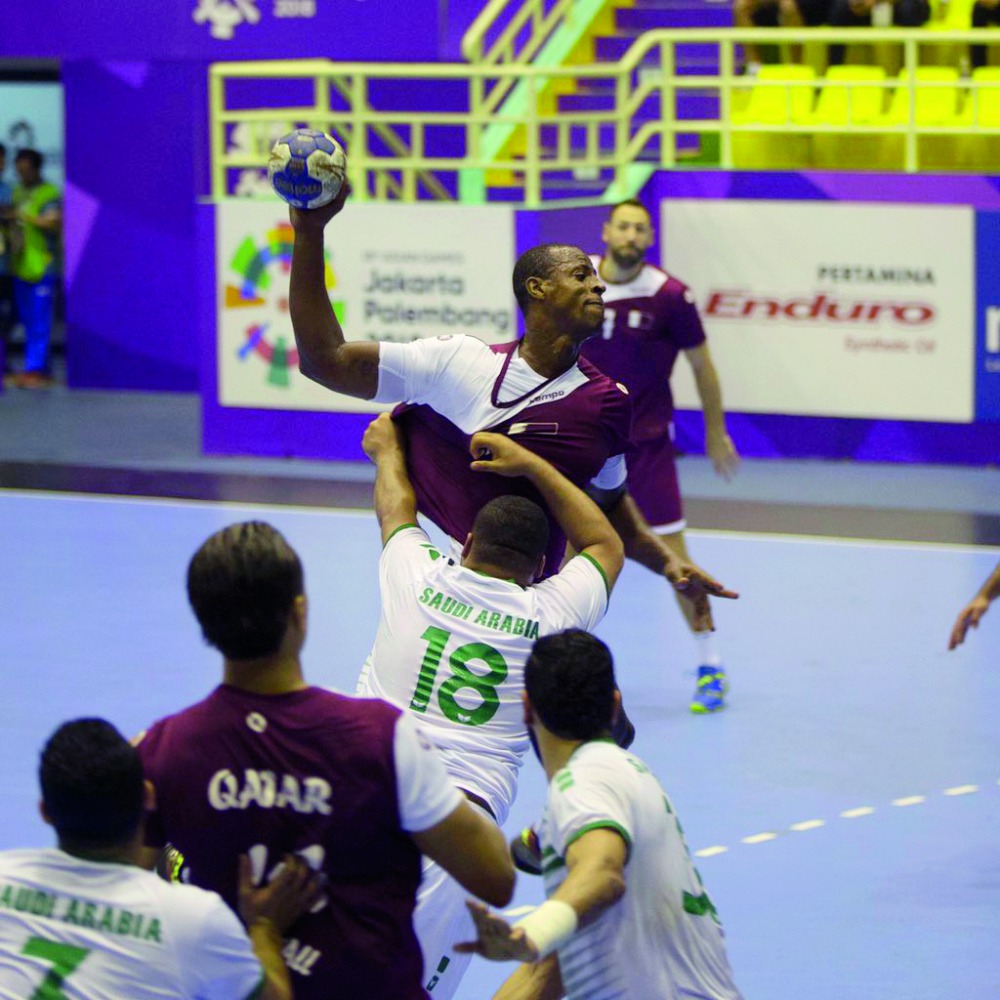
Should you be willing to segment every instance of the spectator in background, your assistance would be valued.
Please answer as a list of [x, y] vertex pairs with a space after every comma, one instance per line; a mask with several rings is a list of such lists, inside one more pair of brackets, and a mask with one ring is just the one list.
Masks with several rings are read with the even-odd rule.
[[[817, 27], [826, 24], [831, 0], [734, 0], [733, 10], [734, 26], [738, 28], [780, 27], [787, 28]], [[755, 75], [763, 61], [759, 45], [748, 43], [744, 47], [744, 61], [747, 75]], [[794, 45], [792, 56], [795, 62], [801, 62], [802, 56], [801, 45]]]
[[14, 378], [14, 385], [21, 388], [43, 388], [52, 384], [49, 363], [49, 348], [52, 326], [57, 257], [62, 220], [60, 191], [42, 178], [43, 156], [37, 150], [26, 148], [18, 151], [14, 161], [20, 184], [13, 191], [13, 207], [6, 213], [11, 224], [13, 288], [17, 312], [25, 331], [25, 370]]
[[[973, 28], [985, 28], [991, 24], [1000, 25], [1000, 0], [977, 0], [972, 9], [971, 24]], [[983, 45], [975, 45], [970, 47], [970, 57], [971, 65], [974, 69], [983, 67], [987, 65], [987, 47]]]
[[[928, 0], [832, 0], [829, 21], [830, 27], [858, 27], [871, 26], [880, 28], [893, 27], [919, 27], [926, 23], [931, 15]], [[829, 65], [840, 65], [844, 62], [846, 46], [841, 43], [829, 47]]]
[[13, 308], [10, 269], [10, 240], [7, 215], [12, 202], [12, 189], [5, 179], [7, 150], [5, 145], [0, 142], [0, 346], [5, 344], [13, 322]]

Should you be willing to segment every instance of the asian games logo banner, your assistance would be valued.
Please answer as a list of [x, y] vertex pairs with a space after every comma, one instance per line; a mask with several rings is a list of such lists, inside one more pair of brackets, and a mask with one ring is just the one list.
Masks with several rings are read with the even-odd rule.
[[[501, 207], [417, 205], [351, 204], [328, 227], [325, 279], [332, 306], [349, 340], [408, 341], [429, 335], [468, 333], [490, 344], [512, 339], [516, 334], [509, 276], [514, 253], [513, 214]], [[322, 411], [375, 412], [385, 407], [330, 392], [301, 375], [288, 306], [293, 233], [283, 206], [275, 202], [225, 202], [218, 207], [216, 233], [218, 399], [223, 406]]]
[[[974, 416], [974, 212], [965, 206], [892, 205], [813, 201], [682, 200], [661, 203], [661, 243], [665, 249], [665, 266], [693, 289], [723, 386], [727, 409], [741, 412], [967, 423]], [[678, 365], [673, 389], [678, 408], [698, 407], [698, 396], [686, 365]]]

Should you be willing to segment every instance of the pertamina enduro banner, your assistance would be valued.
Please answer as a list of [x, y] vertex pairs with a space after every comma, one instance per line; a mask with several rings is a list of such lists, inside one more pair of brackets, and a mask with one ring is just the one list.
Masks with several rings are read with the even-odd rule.
[[[826, 202], [676, 200], [661, 203], [663, 266], [692, 287], [706, 328], [728, 411], [968, 423], [974, 417], [974, 212], [968, 207], [866, 204]], [[675, 378], [674, 395], [679, 408], [698, 407], [698, 397], [687, 365], [680, 364]]]
[[[514, 252], [513, 213], [505, 207], [475, 206], [357, 204], [350, 204], [328, 227], [326, 237], [326, 283], [332, 306], [349, 340], [407, 342], [422, 337], [466, 332], [490, 344], [511, 340], [515, 335], [514, 303], [509, 278]], [[374, 412], [384, 407], [331, 392], [300, 375], [288, 303], [293, 234], [285, 205], [275, 202], [236, 201], [219, 204], [216, 219], [218, 399], [222, 406], [322, 411]]]

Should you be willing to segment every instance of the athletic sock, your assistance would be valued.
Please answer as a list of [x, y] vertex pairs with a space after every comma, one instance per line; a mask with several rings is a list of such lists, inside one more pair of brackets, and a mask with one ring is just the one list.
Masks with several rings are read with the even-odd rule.
[[698, 653], [697, 665], [702, 666], [722, 667], [722, 658], [719, 650], [715, 631], [702, 631], [693, 633]]

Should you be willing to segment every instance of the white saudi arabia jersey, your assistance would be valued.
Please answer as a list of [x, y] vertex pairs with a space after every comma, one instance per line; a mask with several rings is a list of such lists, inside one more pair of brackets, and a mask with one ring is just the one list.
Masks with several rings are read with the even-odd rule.
[[381, 618], [375, 642], [358, 682], [358, 694], [382, 698], [414, 713], [428, 736], [441, 751], [447, 770], [457, 785], [485, 799], [502, 825], [515, 796], [517, 775], [529, 743], [521, 699], [524, 663], [536, 638], [569, 628], [593, 629], [607, 611], [607, 588], [602, 572], [588, 556], [576, 556], [557, 575], [528, 588], [467, 569], [435, 549], [422, 529], [411, 525], [398, 530], [385, 545], [380, 562]]
[[0, 854], [0, 998], [7, 1000], [230, 1000], [256, 995], [264, 976], [240, 921], [219, 896], [192, 886], [169, 884], [153, 873], [127, 864], [88, 862], [55, 849], [5, 851]]
[[628, 844], [624, 895], [592, 924], [577, 932], [557, 954], [568, 999], [597, 998], [603, 1000], [667, 1000], [697, 998], [704, 1000], [740, 1000], [725, 952], [722, 928], [690, 857], [679, 822], [663, 789], [643, 761], [606, 740], [584, 743], [550, 782], [541, 833], [546, 896], [551, 897], [566, 878], [565, 855], [571, 844], [587, 832], [601, 826], [618, 831]]

